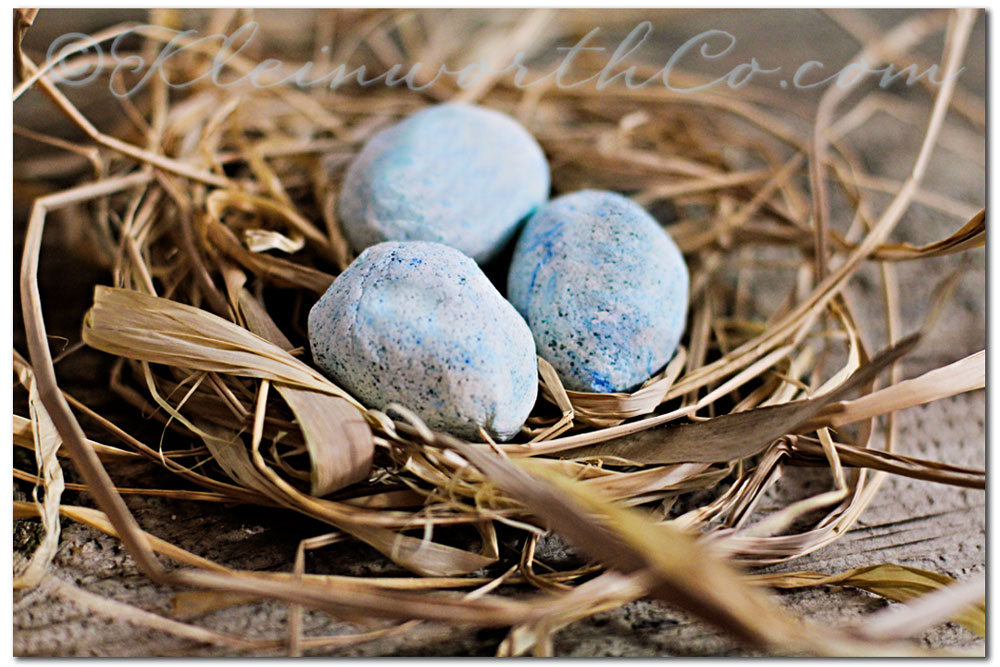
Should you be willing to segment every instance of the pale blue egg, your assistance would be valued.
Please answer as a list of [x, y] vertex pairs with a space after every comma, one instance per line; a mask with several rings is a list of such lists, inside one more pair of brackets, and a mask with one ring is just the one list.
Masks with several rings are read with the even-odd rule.
[[507, 440], [519, 431], [534, 406], [537, 392], [537, 365], [534, 342], [527, 324], [470, 258], [450, 247], [431, 242], [386, 242], [368, 248], [336, 279], [308, 314], [308, 331], [314, 362], [367, 407], [383, 410], [394, 401], [414, 411], [429, 427], [478, 441], [480, 425], [498, 440]]
[[384, 241], [423, 240], [437, 242], [453, 247], [483, 264], [512, 239], [520, 223], [547, 200], [550, 178], [547, 161], [537, 142], [517, 121], [502, 113], [482, 107], [451, 102], [426, 109], [373, 136], [349, 166], [339, 197], [339, 216], [345, 235], [355, 252]]
[[508, 297], [529, 324], [540, 356], [553, 365], [567, 389], [597, 393], [631, 391], [662, 369], [675, 352], [684, 330], [688, 303], [689, 274], [681, 252], [663, 228], [640, 206], [616, 193], [587, 190], [564, 195], [548, 203], [529, 219], [516, 245], [508, 279]]

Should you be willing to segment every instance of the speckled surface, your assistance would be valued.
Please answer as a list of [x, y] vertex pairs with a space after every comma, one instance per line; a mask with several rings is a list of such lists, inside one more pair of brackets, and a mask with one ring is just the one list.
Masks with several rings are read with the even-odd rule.
[[659, 371], [673, 356], [685, 326], [688, 294], [688, 271], [680, 251], [659, 224], [641, 207], [616, 193], [588, 190], [560, 196], [538, 211], [528, 222], [516, 246], [508, 278], [509, 298], [530, 325], [540, 355], [552, 364], [568, 390], [600, 392], [629, 391]]
[[530, 329], [514, 308], [504, 299], [470, 258], [447, 246], [426, 242], [388, 242], [368, 248], [341, 274], [311, 310], [307, 321], [314, 362], [367, 406], [382, 409], [395, 401], [416, 412], [430, 427], [479, 441], [478, 426], [484, 426], [496, 440], [507, 440], [517, 432], [534, 406], [537, 390], [537, 361]]
[[514, 236], [520, 222], [547, 200], [551, 175], [544, 154], [534, 138], [510, 116], [483, 107], [451, 103], [426, 109], [373, 136], [348, 168], [340, 195], [339, 212], [344, 234], [356, 252], [383, 241], [423, 240], [443, 243], [458, 249], [483, 264]]

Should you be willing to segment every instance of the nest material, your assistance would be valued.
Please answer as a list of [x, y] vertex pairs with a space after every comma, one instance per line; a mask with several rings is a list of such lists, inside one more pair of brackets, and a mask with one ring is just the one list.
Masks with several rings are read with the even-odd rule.
[[[921, 248], [887, 240], [915, 196], [955, 87], [951, 82], [939, 88], [920, 155], [888, 207], [876, 214], [867, 195], [871, 181], [845, 139], [867, 116], [835, 112], [846, 92], [830, 88], [813, 127], [752, 89], [676, 93], [661, 87], [515, 87], [509, 77], [487, 76], [465, 90], [444, 78], [422, 92], [379, 86], [328, 91], [198, 85], [179, 93], [152, 78], [148, 97], [118, 99], [130, 124], [101, 134], [26, 57], [24, 89], [37, 86], [90, 136], [90, 144], [62, 146], [93, 161], [94, 178], [36, 203], [26, 242], [22, 287], [32, 362], [15, 359], [34, 412], [15, 419], [15, 442], [36, 448], [45, 498], [18, 511], [41, 515], [49, 532], [21, 583], [35, 582], [55, 549], [62, 478], [55, 455], [60, 440], [70, 447], [106, 517], [81, 508], [62, 508], [68, 516], [120, 535], [148, 574], [171, 583], [274, 597], [339, 613], [515, 625], [504, 651], [543, 650], [552, 631], [584, 616], [647, 594], [661, 595], [749, 641], [773, 649], [836, 653], [873, 650], [857, 635], [804, 636], [724, 561], [725, 556], [755, 565], [790, 560], [820, 548], [844, 534], [873, 498], [886, 472], [983, 489], [984, 472], [896, 455], [895, 410], [984, 386], [982, 354], [904, 382], [897, 362], [917, 341], [898, 330], [900, 295], [892, 263], [952, 253], [983, 245], [985, 216], [933, 200], [962, 222], [952, 236]], [[540, 359], [541, 397], [522, 434], [509, 444], [469, 444], [430, 431], [402, 405], [383, 412], [367, 409], [309, 365], [304, 321], [310, 306], [352, 258], [336, 221], [336, 196], [346, 165], [370, 134], [428, 104], [455, 98], [510, 112], [529, 128], [549, 156], [556, 194], [592, 186], [624, 192], [656, 213], [685, 254], [692, 275], [689, 325], [676, 358], [658, 375], [630, 395], [566, 392], [550, 366]], [[147, 538], [126, 512], [98, 461], [136, 452], [205, 490], [151, 490], [176, 497], [278, 506], [318, 519], [380, 551], [419, 577], [342, 583], [299, 571], [299, 581], [254, 573], [236, 573]], [[184, 436], [184, 446], [160, 449], [136, 439], [57, 388], [34, 280], [45, 213], [87, 202], [91, 244], [113, 270], [113, 287], [98, 287], [82, 333], [85, 344], [117, 356], [109, 390]], [[333, 58], [379, 72], [397, 62], [433, 62], [484, 44], [503, 52], [542, 51], [558, 37], [586, 33], [587, 12], [455, 13], [338, 12], [335, 30], [357, 38]], [[880, 354], [870, 349], [842, 289], [864, 262], [879, 263], [888, 337]], [[829, 468], [829, 490], [758, 512], [784, 468], [803, 465]], [[536, 573], [533, 555], [537, 536], [552, 528], [608, 571], [594, 579], [595, 566]], [[944, 27], [948, 14], [927, 12], [866, 46], [872, 54], [897, 54]], [[522, 562], [499, 577], [482, 575], [498, 561], [497, 522], [524, 532]], [[958, 67], [974, 14], [962, 11], [949, 28], [943, 71]], [[484, 594], [497, 585], [521, 582], [547, 591], [537, 600], [518, 603]], [[481, 537], [478, 551], [437, 542], [434, 530], [466, 525]], [[855, 220], [843, 233], [830, 224], [829, 187], [849, 199]], [[205, 68], [197, 49], [170, 62], [171, 79], [186, 80]], [[750, 297], [750, 285], [765, 279], [774, 289], [770, 310]], [[165, 574], [153, 551], [195, 566], [196, 571]], [[147, 29], [138, 50], [148, 54], [172, 35]], [[484, 586], [463, 599], [412, 591]], [[74, 411], [103, 425], [104, 434], [79, 432]], [[234, 12], [212, 15], [217, 30], [240, 25]], [[229, 62], [237, 74], [255, 64], [243, 54]], [[813, 585], [787, 576], [768, 585]], [[881, 414], [883, 449], [874, 449]], [[860, 586], [861, 573], [840, 578]]]

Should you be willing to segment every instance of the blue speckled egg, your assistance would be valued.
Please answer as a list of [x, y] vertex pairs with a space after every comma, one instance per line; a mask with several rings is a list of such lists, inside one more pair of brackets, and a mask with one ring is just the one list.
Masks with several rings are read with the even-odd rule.
[[468, 104], [450, 103], [428, 108], [373, 136], [347, 169], [339, 201], [339, 215], [345, 235], [355, 252], [384, 241], [430, 240], [454, 247], [483, 264], [513, 238], [520, 222], [546, 201], [550, 182], [549, 169], [543, 152], [532, 136], [515, 120], [500, 112]]
[[308, 331], [314, 362], [369, 408], [383, 409], [395, 401], [412, 410], [432, 428], [479, 441], [478, 427], [483, 426], [496, 440], [507, 440], [518, 432], [533, 407], [537, 392], [537, 366], [534, 342], [528, 326], [471, 259], [451, 247], [429, 242], [385, 242], [366, 249], [332, 284], [308, 314]]
[[683, 256], [668, 234], [643, 208], [619, 194], [589, 190], [564, 195], [548, 203], [531, 217], [517, 243], [508, 277], [509, 299], [529, 323], [540, 355], [555, 368], [567, 389], [597, 393], [630, 391], [661, 370], [675, 352], [685, 326], [689, 279]]

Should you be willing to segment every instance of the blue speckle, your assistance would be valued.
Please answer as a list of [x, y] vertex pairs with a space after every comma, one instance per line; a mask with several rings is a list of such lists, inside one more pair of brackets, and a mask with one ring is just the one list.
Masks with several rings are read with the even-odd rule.
[[604, 393], [613, 392], [614, 388], [610, 381], [600, 373], [596, 371], [590, 371], [591, 379], [591, 385], [596, 392]]
[[533, 290], [536, 283], [538, 272], [545, 263], [552, 259], [554, 253], [553, 248], [553, 242], [562, 227], [562, 224], [555, 224], [531, 242], [533, 248], [541, 250], [543, 254], [542, 258], [536, 266], [532, 274], [529, 290]]

